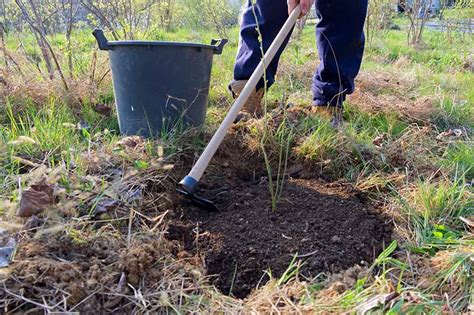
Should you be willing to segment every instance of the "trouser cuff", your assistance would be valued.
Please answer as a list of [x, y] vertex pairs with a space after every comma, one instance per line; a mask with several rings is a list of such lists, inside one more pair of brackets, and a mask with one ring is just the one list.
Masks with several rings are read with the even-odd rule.
[[315, 97], [313, 100], [313, 106], [324, 107], [337, 107], [342, 108], [346, 97], [341, 95], [342, 96], [336, 96], [331, 99], [330, 99], [323, 97]]

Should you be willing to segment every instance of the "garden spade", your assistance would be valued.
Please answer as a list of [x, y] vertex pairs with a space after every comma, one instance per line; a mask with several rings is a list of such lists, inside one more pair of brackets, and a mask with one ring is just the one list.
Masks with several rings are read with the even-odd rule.
[[196, 195], [199, 182], [213, 157], [239, 113], [242, 109], [264, 74], [267, 67], [273, 60], [275, 56], [295, 25], [298, 18], [301, 14], [301, 8], [299, 4], [293, 11], [271, 45], [260, 63], [257, 67], [239, 96], [233, 105], [222, 123], [198, 160], [188, 175], [179, 183], [181, 188], [176, 190], [180, 193], [191, 199], [194, 204], [209, 211], [216, 211], [218, 210], [212, 202]]

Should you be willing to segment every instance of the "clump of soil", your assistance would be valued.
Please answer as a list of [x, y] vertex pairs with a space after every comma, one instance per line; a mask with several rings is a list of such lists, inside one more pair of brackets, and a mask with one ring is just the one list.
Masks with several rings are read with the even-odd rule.
[[122, 250], [120, 266], [125, 273], [128, 282], [134, 286], [138, 286], [144, 275], [147, 274], [147, 281], [153, 283], [160, 279], [160, 270], [156, 268], [157, 262], [160, 262], [167, 255], [166, 251], [162, 249], [163, 245], [157, 241], [154, 241], [138, 245], [129, 249], [124, 249]]
[[[121, 244], [113, 239], [97, 238], [92, 243], [82, 243], [65, 236], [50, 236], [45, 238], [31, 240], [20, 249], [13, 265], [13, 273], [18, 282], [11, 280], [7, 281], [7, 286], [13, 291], [22, 290], [25, 296], [34, 298], [40, 296], [54, 297], [56, 293], [51, 288], [60, 289], [65, 295], [67, 305], [76, 305], [85, 299], [94, 291], [103, 286], [109, 286], [113, 283], [117, 283], [120, 271], [106, 268], [119, 259], [118, 252]], [[83, 310], [96, 307], [98, 302], [95, 297], [83, 304]]]
[[[31, 240], [20, 248], [11, 272], [16, 276], [7, 280], [6, 285], [9, 291], [22, 295], [33, 300], [43, 297], [48, 300], [60, 299], [66, 308], [78, 305], [77, 310], [87, 313], [115, 313], [119, 308], [121, 312], [132, 313], [133, 305], [124, 305], [125, 296], [133, 293], [127, 283], [138, 288], [143, 287], [142, 294], [146, 294], [165, 278], [164, 265], [163, 261], [169, 256], [168, 247], [158, 238], [150, 238], [138, 239], [128, 246], [124, 239], [118, 239], [109, 234], [105, 237], [96, 237], [82, 241], [63, 235], [50, 236], [43, 238]], [[12, 295], [5, 295], [0, 290], [0, 299], [12, 298]], [[25, 305], [25, 311], [33, 305]], [[175, 271], [166, 270], [168, 275]]]
[[[392, 227], [382, 216], [355, 191], [345, 184], [329, 184], [313, 179], [289, 179], [276, 211], [272, 211], [268, 183], [262, 179], [259, 183], [249, 182], [235, 182], [233, 187], [219, 190], [219, 180], [214, 184], [208, 182], [204, 185], [207, 189], [207, 197], [214, 200], [221, 213], [208, 213], [189, 204], [185, 204], [178, 220], [171, 222], [168, 231], [168, 239], [181, 241], [185, 250], [203, 256], [208, 275], [212, 275], [211, 280], [223, 293], [242, 298], [246, 296], [260, 284], [264, 284], [268, 278], [264, 272], [270, 270], [274, 277], [282, 276], [295, 256], [306, 263], [301, 267], [301, 275], [314, 276], [322, 272], [339, 272], [357, 264], [366, 264], [371, 261], [382, 251], [384, 246], [390, 239]], [[229, 178], [221, 178], [220, 182], [229, 182]]]

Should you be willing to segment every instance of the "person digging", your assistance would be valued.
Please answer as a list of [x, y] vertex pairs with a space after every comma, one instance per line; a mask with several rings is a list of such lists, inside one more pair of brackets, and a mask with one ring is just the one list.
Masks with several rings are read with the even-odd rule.
[[[315, 3], [316, 13], [320, 20], [316, 27], [316, 36], [320, 62], [313, 78], [312, 91], [313, 95], [312, 106], [312, 112], [330, 119], [332, 127], [337, 128], [341, 126], [343, 121], [343, 106], [346, 96], [354, 92], [355, 86], [355, 79], [360, 70], [365, 44], [365, 38], [363, 29], [368, 7], [368, 0], [248, 0], [242, 18], [239, 46], [234, 68], [234, 80], [229, 84], [229, 89], [235, 99], [239, 96], [254, 71], [262, 59], [261, 44], [264, 51], [268, 49], [290, 14], [297, 5], [301, 4], [302, 16], [306, 15]], [[265, 81], [262, 79], [248, 100], [237, 120], [253, 117], [260, 118], [263, 114], [262, 101], [264, 94]], [[266, 71], [267, 89], [274, 83], [280, 57], [289, 40], [289, 35], [272, 62], [268, 66]], [[259, 35], [257, 27], [257, 21], [262, 38], [262, 42], [259, 41]]]

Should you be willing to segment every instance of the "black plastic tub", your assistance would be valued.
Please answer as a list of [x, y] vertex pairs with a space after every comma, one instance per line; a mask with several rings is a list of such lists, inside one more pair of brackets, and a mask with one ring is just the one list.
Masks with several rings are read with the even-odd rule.
[[151, 41], [108, 41], [101, 29], [95, 29], [93, 33], [98, 42], [100, 49], [109, 52], [110, 63], [114, 87], [115, 101], [117, 107], [120, 129], [122, 135], [138, 135], [146, 137], [158, 136], [164, 132], [168, 132], [179, 126], [200, 126], [205, 122], [213, 58], [214, 54], [221, 54], [227, 40], [213, 40], [210, 45], [187, 43], [159, 42]]

